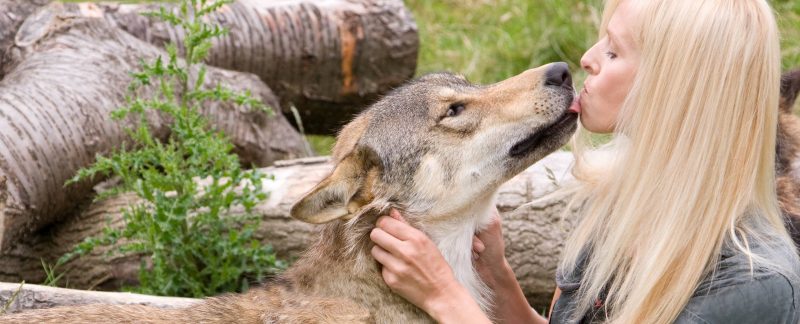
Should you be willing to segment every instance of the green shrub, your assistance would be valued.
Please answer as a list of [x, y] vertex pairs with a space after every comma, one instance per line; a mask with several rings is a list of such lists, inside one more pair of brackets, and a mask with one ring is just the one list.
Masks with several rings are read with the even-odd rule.
[[[198, 110], [204, 101], [233, 101], [250, 109], [269, 110], [248, 93], [235, 93], [221, 84], [212, 89], [202, 89], [206, 68], [202, 63], [211, 45], [211, 39], [222, 35], [227, 31], [203, 22], [201, 17], [230, 1], [185, 0], [181, 2], [179, 15], [164, 9], [148, 14], [183, 29], [186, 35], [183, 45], [186, 54], [184, 60], [179, 59], [176, 44], [167, 46], [168, 57], [142, 64], [142, 70], [134, 73], [126, 105], [114, 111], [112, 117], [117, 120], [137, 120], [136, 126], [128, 130], [133, 143], [106, 157], [98, 156], [93, 166], [81, 170], [68, 184], [94, 177], [98, 174], [119, 177], [121, 186], [101, 195], [98, 199], [125, 191], [132, 191], [146, 202], [124, 210], [125, 227], [118, 230], [107, 228], [103, 235], [86, 239], [72, 252], [63, 256], [56, 265], [62, 264], [73, 257], [87, 253], [97, 246], [119, 243], [117, 252], [140, 253], [150, 256], [141, 265], [139, 275], [140, 285], [132, 290], [148, 294], [199, 297], [247, 289], [249, 281], [262, 279], [283, 266], [268, 246], [261, 245], [253, 236], [260, 219], [251, 213], [252, 208], [267, 196], [260, 185], [265, 176], [257, 171], [242, 171], [238, 157], [231, 153], [233, 147], [222, 133], [212, 129]], [[166, 143], [155, 139], [146, 117], [154, 111], [169, 120], [171, 133]], [[227, 216], [233, 206], [243, 206], [246, 212], [240, 216]], [[155, 95], [145, 98], [141, 95], [146, 87]]]

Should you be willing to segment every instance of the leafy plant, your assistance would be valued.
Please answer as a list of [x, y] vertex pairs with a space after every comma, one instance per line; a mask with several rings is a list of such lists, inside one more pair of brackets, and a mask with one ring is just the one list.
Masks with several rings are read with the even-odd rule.
[[[112, 113], [114, 120], [134, 120], [135, 126], [127, 130], [133, 142], [129, 151], [125, 145], [109, 156], [97, 156], [93, 166], [81, 170], [68, 184], [91, 178], [99, 174], [119, 177], [121, 185], [98, 196], [97, 200], [129, 190], [144, 200], [142, 204], [131, 206], [124, 211], [125, 228], [119, 229], [107, 228], [101, 236], [88, 238], [58, 260], [56, 267], [77, 256], [88, 253], [100, 245], [115, 245], [114, 251], [145, 254], [151, 256], [140, 265], [138, 292], [161, 295], [201, 297], [225, 292], [247, 290], [249, 280], [259, 280], [283, 268], [283, 263], [276, 259], [271, 247], [262, 245], [253, 237], [260, 219], [251, 213], [253, 207], [267, 196], [260, 185], [265, 175], [256, 171], [242, 171], [238, 157], [230, 152], [234, 148], [221, 132], [212, 129], [200, 111], [202, 103], [209, 101], [232, 101], [241, 106], [266, 112], [270, 110], [248, 92], [237, 93], [221, 85], [208, 89], [203, 87], [207, 67], [201, 63], [211, 47], [211, 39], [225, 34], [226, 30], [205, 22], [202, 17], [231, 1], [183, 0], [177, 14], [163, 7], [157, 12], [148, 13], [184, 30], [183, 59], [179, 58], [177, 45], [171, 44], [166, 47], [168, 55], [166, 59], [160, 57], [149, 63], [142, 62], [141, 71], [133, 73], [126, 104]], [[158, 141], [147, 121], [155, 114], [170, 122], [170, 134], [166, 142]], [[231, 216], [229, 212], [234, 206], [243, 206], [245, 214]]]

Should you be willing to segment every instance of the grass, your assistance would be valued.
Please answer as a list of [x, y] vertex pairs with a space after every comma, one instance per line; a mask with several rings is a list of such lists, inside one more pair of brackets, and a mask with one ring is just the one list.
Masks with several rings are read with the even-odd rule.
[[[555, 61], [567, 62], [576, 75], [575, 80], [584, 80], [585, 74], [579, 67], [580, 56], [597, 40], [597, 29], [602, 13], [602, 0], [405, 0], [417, 20], [420, 33], [421, 44], [418, 74], [444, 70], [457, 72], [478, 83], [490, 83], [502, 80], [525, 70]], [[792, 0], [771, 1], [778, 17], [783, 40], [783, 68], [800, 67], [800, 2]]]
[[22, 281], [20, 284], [19, 288], [13, 293], [9, 299], [1, 309], [0, 307], [0, 315], [1, 315], [5, 314], [14, 302], [18, 297], [18, 296], [21, 292], [26, 281]]
[[596, 36], [595, 27], [600, 21], [600, 0], [575, 1], [571, 0], [445, 0], [438, 1], [418, 0], [406, 0], [407, 4], [416, 18], [420, 32], [421, 45], [418, 74], [444, 70], [457, 72], [478, 83], [492, 83], [534, 67], [555, 61], [566, 61], [574, 71], [578, 71], [580, 56], [593, 43]]
[[331, 136], [319, 135], [306, 135], [306, 139], [314, 150], [316, 152], [320, 155], [330, 155], [332, 149], [335, 142], [335, 137]]
[[[56, 287], [61, 278], [64, 276], [65, 272], [58, 271], [59, 264], [51, 265], [47, 264], [44, 259], [40, 259], [43, 268], [46, 276], [45, 281], [41, 284], [47, 286]], [[66, 287], [68, 286], [63, 286]]]

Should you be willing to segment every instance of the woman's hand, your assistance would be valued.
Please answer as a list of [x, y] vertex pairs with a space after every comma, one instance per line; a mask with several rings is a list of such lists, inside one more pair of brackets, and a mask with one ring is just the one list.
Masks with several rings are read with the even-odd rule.
[[488, 319], [463, 286], [456, 280], [450, 267], [433, 242], [422, 232], [407, 224], [398, 211], [392, 209], [389, 217], [381, 216], [369, 237], [376, 244], [371, 251], [372, 256], [382, 265], [382, 276], [387, 285], [395, 292], [425, 311], [439, 322], [460, 323], [467, 319], [470, 323], [481, 322], [489, 323]]

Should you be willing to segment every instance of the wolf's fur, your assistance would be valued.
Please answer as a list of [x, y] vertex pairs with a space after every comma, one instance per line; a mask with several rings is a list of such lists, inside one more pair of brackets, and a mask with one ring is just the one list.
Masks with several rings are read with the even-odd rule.
[[776, 152], [776, 181], [778, 197], [781, 205], [781, 209], [787, 221], [787, 227], [796, 245], [800, 247], [800, 175], [796, 169], [800, 166], [797, 165], [800, 151], [800, 118], [793, 114], [792, 109], [800, 91], [800, 70], [794, 70], [783, 75], [781, 87], [781, 101]]
[[[276, 280], [246, 293], [210, 298], [199, 304], [184, 309], [164, 310], [141, 306], [114, 306], [92, 305], [25, 312], [2, 318], [2, 322], [193, 322], [337, 323], [360, 322], [415, 323], [432, 321], [426, 314], [391, 291], [383, 282], [378, 264], [370, 256], [371, 243], [369, 234], [378, 216], [395, 207], [401, 210], [410, 224], [422, 230], [431, 237], [452, 267], [456, 277], [487, 312], [492, 298], [472, 266], [471, 247], [473, 234], [489, 222], [496, 192], [501, 184], [565, 143], [576, 128], [577, 115], [567, 111], [574, 93], [570, 86], [545, 85], [546, 71], [554, 65], [531, 70], [491, 86], [476, 86], [458, 76], [446, 73], [431, 74], [415, 80], [392, 92], [357, 117], [341, 131], [333, 152], [335, 167], [333, 172], [292, 208], [292, 216], [311, 223], [323, 223], [318, 239], [296, 263]], [[455, 117], [447, 117], [448, 110], [463, 104], [464, 110]]]

